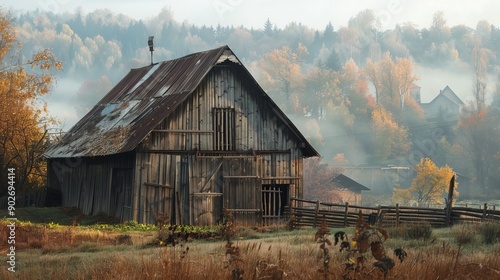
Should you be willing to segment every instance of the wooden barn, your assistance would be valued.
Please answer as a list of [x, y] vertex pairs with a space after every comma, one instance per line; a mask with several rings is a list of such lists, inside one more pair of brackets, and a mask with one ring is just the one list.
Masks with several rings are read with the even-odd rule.
[[167, 223], [201, 225], [213, 225], [220, 219], [224, 208], [232, 212], [235, 218], [242, 223], [258, 225], [281, 218], [292, 197], [302, 198], [303, 184], [303, 158], [318, 156], [317, 152], [287, 117], [263, 90], [227, 45], [218, 48], [132, 70], [60, 140], [49, 147], [45, 154], [48, 161], [48, 187], [62, 191], [62, 206], [78, 207], [86, 214], [106, 214], [117, 217], [122, 221], [133, 220], [143, 223]]

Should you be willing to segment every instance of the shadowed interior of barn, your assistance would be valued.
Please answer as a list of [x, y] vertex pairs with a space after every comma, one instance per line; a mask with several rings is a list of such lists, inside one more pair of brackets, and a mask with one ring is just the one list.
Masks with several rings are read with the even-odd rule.
[[131, 70], [108, 94], [65, 135], [45, 152], [48, 162], [48, 186], [62, 191], [62, 205], [78, 207], [86, 214], [106, 214], [118, 217], [123, 221], [134, 220], [143, 223], [155, 223], [161, 219], [173, 224], [214, 225], [220, 220], [224, 209], [228, 209], [240, 223], [251, 225], [267, 224], [281, 218], [292, 197], [301, 198], [303, 194], [303, 158], [319, 155], [289, 119], [262, 89], [228, 46], [218, 48]]

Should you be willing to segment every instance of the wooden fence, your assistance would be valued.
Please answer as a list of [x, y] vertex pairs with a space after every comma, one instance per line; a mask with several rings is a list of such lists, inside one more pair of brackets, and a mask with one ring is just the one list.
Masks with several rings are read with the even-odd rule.
[[291, 221], [294, 227], [318, 226], [322, 221], [326, 221], [329, 227], [344, 227], [355, 226], [360, 212], [361, 212], [364, 220], [369, 223], [384, 227], [408, 224], [428, 223], [435, 227], [443, 227], [466, 222], [474, 222], [493, 221], [500, 222], [500, 211], [489, 209], [486, 203], [482, 209], [477, 209], [465, 207], [451, 207], [451, 209], [423, 208], [416, 207], [390, 206], [369, 207], [344, 204], [337, 204], [291, 198], [289, 213]]
[[[24, 196], [20, 195], [15, 196], [15, 208], [33, 206], [39, 207], [43, 207], [60, 206], [61, 202], [61, 195], [59, 191], [52, 189], [45, 188], [38, 190], [25, 195]], [[8, 197], [3, 195], [0, 199], [0, 209], [7, 209], [9, 204]]]

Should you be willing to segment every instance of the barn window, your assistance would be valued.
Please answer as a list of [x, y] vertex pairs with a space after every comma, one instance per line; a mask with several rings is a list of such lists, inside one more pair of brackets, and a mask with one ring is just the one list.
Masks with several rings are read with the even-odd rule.
[[214, 141], [214, 150], [220, 151], [224, 151], [235, 150], [235, 113], [234, 109], [230, 108], [213, 108], [213, 119]]

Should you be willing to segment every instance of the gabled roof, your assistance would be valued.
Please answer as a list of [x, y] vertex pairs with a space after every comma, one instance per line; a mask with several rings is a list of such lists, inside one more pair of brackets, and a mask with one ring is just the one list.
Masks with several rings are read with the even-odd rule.
[[370, 190], [370, 189], [361, 184], [342, 174], [340, 174], [332, 179], [331, 183], [332, 182], [336, 183], [345, 188], [358, 193], [365, 190]]
[[248, 71], [227, 45], [218, 48], [192, 54], [176, 59], [150, 65], [132, 70], [93, 107], [80, 121], [76, 123], [62, 139], [47, 149], [45, 156], [49, 158], [87, 157], [108, 155], [131, 151], [165, 118], [171, 114], [180, 104], [190, 96], [214, 66], [227, 61], [234, 63], [250, 81], [253, 81], [261, 93], [258, 93], [260, 97], [268, 99], [268, 103], [277, 115], [305, 146], [303, 150], [304, 157], [319, 156], [318, 152], [313, 148], [288, 118], [262, 89]]
[[440, 91], [439, 95], [438, 95], [429, 103], [432, 103], [439, 98], [445, 97], [457, 105], [462, 106], [460, 105], [464, 105], [463, 101], [459, 98], [449, 86], [447, 86], [442, 90]]

